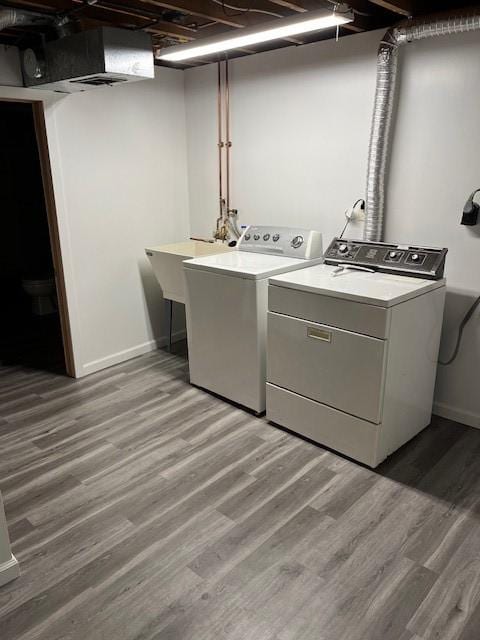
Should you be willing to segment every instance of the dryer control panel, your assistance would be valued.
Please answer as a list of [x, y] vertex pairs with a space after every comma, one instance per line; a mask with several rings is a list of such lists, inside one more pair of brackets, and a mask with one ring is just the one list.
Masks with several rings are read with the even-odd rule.
[[447, 249], [408, 245], [399, 245], [387, 243], [356, 240], [349, 240], [342, 238], [335, 238], [330, 245], [325, 253], [325, 263], [336, 265], [353, 265], [387, 273], [430, 279], [439, 279], [443, 277]]
[[238, 242], [238, 250], [243, 251], [289, 257], [309, 260], [322, 257], [322, 234], [318, 231], [299, 228], [283, 227], [257, 226], [249, 225], [244, 231]]

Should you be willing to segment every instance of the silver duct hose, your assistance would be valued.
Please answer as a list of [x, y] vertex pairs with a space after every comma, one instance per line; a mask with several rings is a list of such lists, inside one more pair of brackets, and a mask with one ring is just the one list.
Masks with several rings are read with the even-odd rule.
[[69, 23], [69, 18], [65, 17], [59, 18], [59, 17], [46, 14], [38, 13], [31, 11], [0, 6], [0, 31], [10, 28], [19, 26], [36, 25], [51, 25], [56, 28], [59, 36], [63, 35], [62, 30], [66, 29]]
[[377, 77], [369, 149], [366, 194], [366, 208], [364, 238], [371, 241], [381, 241], [383, 237], [386, 163], [389, 149], [389, 140], [395, 93], [398, 56], [398, 48], [403, 44], [432, 37], [468, 32], [480, 29], [480, 9], [471, 13], [460, 16], [429, 18], [400, 25], [390, 29], [386, 32], [379, 46], [377, 60]]
[[6, 7], [0, 7], [0, 31], [13, 27], [32, 23], [31, 19], [26, 12]]

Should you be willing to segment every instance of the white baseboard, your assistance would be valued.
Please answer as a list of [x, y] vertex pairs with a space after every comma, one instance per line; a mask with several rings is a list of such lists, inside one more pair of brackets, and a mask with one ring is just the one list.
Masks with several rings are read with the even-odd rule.
[[[82, 377], [104, 369], [160, 348], [164, 347], [168, 345], [168, 337], [160, 337], [160, 338], [149, 341], [90, 362], [83, 364], [77, 376]], [[185, 339], [186, 335], [186, 329], [172, 333], [172, 342], [174, 343]]]
[[433, 406], [433, 413], [440, 416], [460, 423], [469, 426], [480, 429], [480, 416], [478, 415], [443, 403], [435, 402]]
[[6, 562], [0, 564], [0, 587], [15, 579], [20, 576], [20, 571], [19, 564], [17, 560], [12, 553], [11, 559]]

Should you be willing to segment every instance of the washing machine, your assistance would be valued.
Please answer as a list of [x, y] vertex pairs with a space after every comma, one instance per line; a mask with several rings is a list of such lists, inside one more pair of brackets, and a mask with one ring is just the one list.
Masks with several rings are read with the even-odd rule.
[[270, 278], [268, 291], [267, 402], [267, 417], [270, 421], [373, 467], [430, 424], [445, 296], [445, 281], [443, 277], [446, 249], [345, 240], [336, 238], [326, 251], [324, 264]]
[[295, 228], [260, 226], [248, 226], [243, 233], [235, 251], [184, 261], [184, 268], [186, 291], [186, 312], [190, 382], [259, 413], [265, 412], [267, 299], [268, 277], [300, 269], [322, 262], [322, 235], [318, 231]]

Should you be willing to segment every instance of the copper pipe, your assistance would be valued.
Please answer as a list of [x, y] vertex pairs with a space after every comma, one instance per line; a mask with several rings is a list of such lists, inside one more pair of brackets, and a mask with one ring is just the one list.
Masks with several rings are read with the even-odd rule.
[[227, 217], [230, 210], [230, 149], [232, 144], [230, 138], [230, 100], [229, 77], [229, 63], [228, 54], [226, 54], [225, 59], [225, 110], [226, 132], [226, 203]]
[[222, 120], [223, 122], [222, 105], [222, 89], [221, 66], [220, 60], [218, 63], [218, 94], [217, 99], [218, 121], [218, 159], [219, 181], [219, 210], [220, 214], [217, 220], [217, 230], [218, 232], [223, 218], [223, 178], [222, 165], [223, 131]]
[[[222, 75], [222, 64], [220, 60], [218, 63], [217, 72], [217, 85], [218, 133], [219, 197], [220, 212], [216, 222], [215, 238], [224, 241], [228, 240], [230, 232], [237, 238], [241, 235], [237, 225], [237, 211], [230, 209], [230, 180], [231, 176], [230, 163], [230, 151], [232, 144], [230, 137], [230, 99], [229, 76], [229, 62], [228, 55], [225, 55], [225, 63], [224, 72]], [[225, 124], [225, 140], [223, 140], [224, 128]]]

